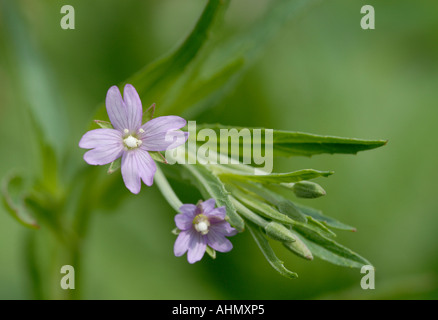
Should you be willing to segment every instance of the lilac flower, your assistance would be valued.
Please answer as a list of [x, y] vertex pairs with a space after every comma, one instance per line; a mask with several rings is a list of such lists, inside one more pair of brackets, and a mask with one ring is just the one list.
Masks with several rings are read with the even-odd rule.
[[180, 208], [181, 213], [175, 216], [175, 221], [176, 225], [181, 231], [179, 234], [174, 246], [174, 252], [175, 256], [181, 256], [188, 250], [187, 258], [189, 263], [194, 263], [201, 260], [206, 250], [207, 245], [213, 249], [220, 252], [228, 252], [233, 248], [232, 244], [226, 237], [233, 236], [237, 233], [236, 229], [232, 228], [228, 222], [224, 220], [226, 215], [225, 207], [215, 208], [215, 199], [212, 198], [204, 202], [200, 202], [198, 205], [188, 204], [183, 204]]
[[132, 85], [127, 84], [124, 89], [124, 99], [122, 97], [118, 87], [114, 86], [109, 89], [106, 98], [106, 109], [113, 128], [105, 128], [92, 130], [84, 134], [79, 143], [80, 148], [91, 149], [84, 154], [84, 160], [90, 165], [103, 165], [108, 164], [121, 157], [121, 171], [125, 185], [134, 194], [139, 193], [141, 188], [141, 180], [148, 186], [153, 185], [153, 179], [157, 166], [147, 151], [163, 151], [174, 148], [185, 143], [189, 134], [178, 130], [186, 125], [186, 120], [177, 116], [163, 116], [151, 120], [142, 125], [142, 117], [143, 113], [141, 101], [137, 92]]

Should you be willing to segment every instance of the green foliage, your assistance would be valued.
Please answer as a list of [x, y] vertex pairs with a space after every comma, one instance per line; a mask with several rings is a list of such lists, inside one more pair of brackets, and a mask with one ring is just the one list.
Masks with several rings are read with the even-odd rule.
[[300, 239], [307, 247], [313, 255], [334, 264], [346, 267], [356, 268], [360, 268], [364, 265], [371, 265], [371, 263], [367, 260], [351, 250], [339, 244], [333, 240], [328, 238], [317, 232], [313, 232], [308, 229], [297, 227], [293, 229], [298, 231], [301, 236]]
[[222, 176], [245, 181], [252, 181], [262, 183], [290, 183], [295, 182], [312, 179], [319, 177], [327, 177], [333, 174], [335, 172], [327, 171], [319, 171], [311, 169], [306, 169], [288, 173], [277, 173], [262, 175], [247, 174], [243, 174], [239, 172], [231, 173], [233, 172], [225, 172], [219, 174]]
[[[246, 226], [269, 264], [282, 275], [290, 279], [296, 278], [297, 274], [285, 268], [283, 262], [277, 257], [269, 243], [267, 237], [280, 242], [293, 253], [308, 260], [312, 260], [314, 256], [342, 266], [359, 267], [369, 262], [351, 250], [339, 244], [332, 239], [335, 235], [331, 229], [352, 230], [355, 229], [323, 214], [315, 209], [301, 205], [282, 195], [278, 188], [295, 191], [295, 196], [311, 198], [325, 194], [320, 186], [306, 181], [312, 179], [331, 176], [334, 172], [306, 169], [283, 173], [274, 173], [263, 175], [251, 174], [253, 167], [240, 163], [233, 168], [220, 165], [176, 165], [177, 176], [190, 181], [205, 199], [214, 198], [218, 206], [225, 206], [228, 222], [242, 233]], [[142, 116], [145, 121], [151, 119], [155, 111], [161, 114], [179, 114], [194, 115], [219, 103], [254, 62], [276, 32], [281, 26], [317, 0], [281, 0], [274, 2], [265, 15], [250, 28], [226, 41], [217, 36], [230, 0], [209, 0], [195, 27], [182, 44], [167, 56], [148, 65], [120, 84], [130, 83], [135, 86], [144, 105], [153, 104]], [[16, 30], [13, 36], [17, 38], [16, 49], [23, 61], [21, 82], [27, 89], [26, 96], [33, 98], [29, 104], [37, 135], [39, 150], [42, 154], [41, 169], [42, 174], [28, 190], [23, 191], [21, 178], [15, 177], [4, 180], [2, 188], [3, 202], [13, 217], [25, 226], [36, 229], [40, 223], [53, 231], [59, 241], [66, 244], [72, 261], [78, 262], [91, 214], [96, 210], [122, 198], [125, 193], [114, 192], [121, 179], [98, 174], [95, 169], [68, 168], [73, 172], [65, 187], [60, 187], [59, 180], [66, 177], [59, 155], [65, 138], [59, 134], [65, 132], [67, 122], [56, 115], [56, 104], [53, 99], [54, 95], [46, 81], [47, 75], [41, 72], [41, 62], [31, 47], [20, 45], [31, 43], [14, 18], [8, 21]], [[253, 134], [251, 143], [263, 146], [261, 152], [266, 154], [271, 148], [275, 157], [311, 156], [322, 154], [355, 154], [360, 151], [370, 150], [387, 144], [385, 140], [364, 140], [276, 130], [272, 130], [272, 142], [266, 139], [268, 131], [263, 129], [259, 139]], [[154, 180], [166, 200], [177, 212], [181, 202], [159, 167]], [[111, 128], [104, 105], [100, 105], [95, 116], [94, 127]], [[221, 157], [234, 158], [242, 155], [247, 143], [238, 142], [237, 148], [232, 147]], [[220, 137], [220, 130], [232, 128], [216, 124], [198, 126], [197, 130], [209, 127]], [[151, 155], [156, 162], [167, 163], [160, 153], [152, 151]], [[120, 159], [109, 166], [108, 173], [115, 173], [120, 167]], [[63, 216], [65, 210], [74, 212], [74, 218]], [[217, 257], [215, 251], [210, 248], [206, 252], [213, 258]], [[29, 83], [38, 83], [41, 90], [35, 90]], [[6, 4], [6, 9], [13, 14], [16, 10]], [[29, 65], [40, 66], [34, 70]], [[251, 134], [257, 128], [249, 128]], [[222, 144], [219, 137], [216, 145]]]
[[270, 245], [268, 241], [260, 230], [257, 226], [250, 225], [248, 228], [256, 243], [269, 263], [278, 273], [287, 278], [292, 279], [299, 277], [297, 274], [291, 271], [284, 267], [284, 263], [276, 256]]
[[[261, 129], [262, 131], [260, 136], [253, 134], [255, 129], [260, 130], [260, 128], [247, 128], [232, 126], [234, 127], [217, 124], [205, 124], [203, 125], [197, 125], [197, 131], [207, 128], [214, 130], [218, 138], [220, 135], [220, 130], [223, 129], [229, 130], [234, 128], [238, 130], [247, 129], [251, 132], [252, 139], [251, 143], [261, 145], [261, 153], [263, 154], [272, 147], [273, 155], [282, 157], [303, 156], [310, 156], [322, 154], [355, 154], [360, 151], [371, 150], [382, 146], [386, 144], [387, 140], [369, 140], [319, 135], [306, 133], [276, 130], [272, 130], [272, 144], [265, 139], [266, 133], [266, 129]], [[249, 146], [240, 145], [240, 148], [227, 148], [232, 150], [238, 150], [242, 155], [242, 149]], [[233, 156], [238, 156], [238, 154], [230, 154]], [[216, 142], [220, 144], [220, 139]]]

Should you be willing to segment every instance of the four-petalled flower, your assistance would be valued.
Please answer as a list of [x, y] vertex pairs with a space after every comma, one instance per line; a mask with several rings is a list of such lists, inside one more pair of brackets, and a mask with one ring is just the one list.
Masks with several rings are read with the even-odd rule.
[[163, 151], [175, 148], [185, 143], [189, 133], [178, 130], [186, 125], [186, 120], [177, 116], [162, 116], [151, 120], [142, 125], [142, 117], [143, 113], [141, 100], [133, 85], [127, 84], [124, 89], [123, 99], [118, 87], [114, 86], [109, 89], [106, 98], [106, 109], [113, 128], [106, 128], [96, 129], [85, 133], [79, 143], [80, 148], [91, 149], [84, 154], [84, 160], [90, 165], [103, 165], [108, 164], [121, 157], [121, 171], [125, 185], [134, 194], [139, 193], [141, 188], [141, 180], [148, 186], [153, 185], [153, 179], [157, 166], [147, 151]]
[[188, 250], [187, 257], [189, 263], [194, 263], [201, 260], [206, 250], [207, 245], [213, 249], [220, 252], [229, 252], [233, 247], [232, 243], [225, 237], [233, 236], [237, 233], [236, 229], [232, 228], [228, 222], [224, 220], [226, 216], [226, 211], [225, 207], [215, 208], [215, 199], [212, 198], [204, 202], [200, 202], [198, 205], [190, 204], [183, 204], [180, 208], [181, 213], [175, 216], [175, 221], [176, 225], [181, 231], [179, 234], [174, 246], [174, 252], [175, 256], [181, 256]]

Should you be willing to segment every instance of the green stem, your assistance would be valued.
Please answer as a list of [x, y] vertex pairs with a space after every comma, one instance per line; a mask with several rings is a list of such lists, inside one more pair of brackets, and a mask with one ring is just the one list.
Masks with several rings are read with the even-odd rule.
[[269, 222], [265, 220], [245, 206], [236, 199], [234, 197], [230, 196], [231, 200], [239, 214], [240, 214], [246, 219], [263, 228], [267, 226]]
[[166, 200], [175, 210], [175, 211], [179, 212], [180, 208], [183, 204], [175, 193], [174, 191], [167, 180], [161, 169], [157, 166], [157, 170], [155, 174], [154, 180], [158, 187], [160, 191]]

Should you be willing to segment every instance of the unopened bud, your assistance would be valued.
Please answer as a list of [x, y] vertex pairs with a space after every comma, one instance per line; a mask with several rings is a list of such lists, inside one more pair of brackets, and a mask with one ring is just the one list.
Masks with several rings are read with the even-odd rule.
[[296, 236], [287, 228], [282, 224], [274, 221], [269, 223], [264, 227], [267, 235], [273, 239], [284, 242], [284, 241], [288, 242], [292, 242], [296, 241]]
[[324, 189], [318, 184], [313, 182], [307, 181], [302, 181], [295, 183], [292, 187], [292, 189], [296, 196], [300, 198], [317, 198], [326, 195], [326, 193]]
[[308, 247], [304, 244], [304, 242], [297, 237], [295, 237], [296, 241], [292, 242], [283, 242], [283, 245], [288, 249], [299, 256], [308, 260], [313, 260], [313, 256], [311, 252]]

